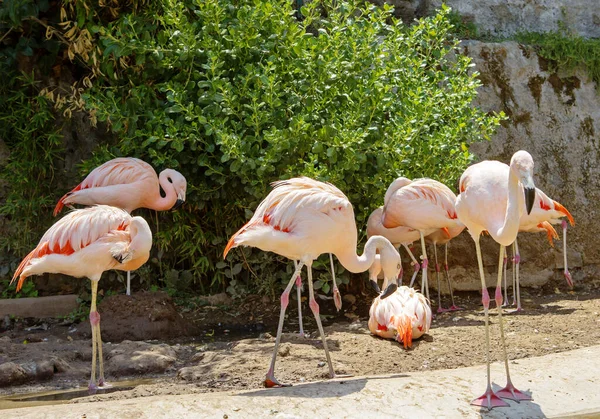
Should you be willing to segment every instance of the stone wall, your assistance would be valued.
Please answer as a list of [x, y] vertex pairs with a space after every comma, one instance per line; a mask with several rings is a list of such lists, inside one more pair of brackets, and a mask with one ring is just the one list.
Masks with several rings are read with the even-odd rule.
[[[595, 279], [600, 265], [600, 250], [595, 229], [600, 225], [600, 213], [597, 209], [600, 197], [600, 96], [596, 87], [583, 70], [568, 74], [550, 72], [546, 61], [538, 56], [532, 48], [514, 42], [492, 43], [466, 41], [461, 44], [462, 52], [472, 57], [483, 84], [475, 104], [488, 111], [504, 111], [508, 117], [491, 141], [473, 145], [472, 150], [478, 160], [495, 159], [508, 163], [512, 154], [520, 149], [529, 150], [535, 161], [535, 184], [552, 198], [566, 206], [575, 218], [577, 225], [568, 230], [568, 260], [575, 282]], [[545, 234], [521, 233], [519, 239], [522, 262], [522, 285], [542, 285], [550, 279], [562, 279], [562, 240], [555, 242], [555, 248], [550, 247]], [[459, 289], [480, 289], [475, 263], [474, 246], [467, 233], [451, 243], [451, 262], [454, 266], [452, 273]], [[488, 273], [488, 284], [492, 285], [496, 281], [498, 246], [489, 238], [483, 237], [484, 264]]]

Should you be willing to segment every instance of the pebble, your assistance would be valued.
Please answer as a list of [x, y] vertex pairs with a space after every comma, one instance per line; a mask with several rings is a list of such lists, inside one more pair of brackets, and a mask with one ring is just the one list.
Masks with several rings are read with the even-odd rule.
[[323, 361], [320, 361], [317, 365], [319, 367], [323, 367], [327, 364]]

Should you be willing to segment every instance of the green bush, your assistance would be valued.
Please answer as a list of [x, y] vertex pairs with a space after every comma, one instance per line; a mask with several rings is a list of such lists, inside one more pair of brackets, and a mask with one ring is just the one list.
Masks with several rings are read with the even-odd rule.
[[[471, 105], [479, 83], [469, 58], [454, 53], [457, 42], [452, 36], [448, 8], [409, 27], [392, 17], [391, 8], [352, 1], [312, 1], [302, 8], [298, 20], [290, 1], [260, 0], [162, 0], [106, 18], [106, 14], [86, 11], [76, 25], [62, 25], [86, 33], [94, 48], [70, 48], [75, 64], [86, 70], [82, 98], [92, 119], [105, 122], [120, 139], [117, 145], [102, 145], [84, 171], [113, 156], [126, 155], [141, 157], [159, 169], [170, 167], [181, 171], [188, 179], [188, 201], [183, 210], [162, 216], [155, 243], [161, 255], [158, 265], [194, 274], [191, 281], [204, 292], [228, 289], [234, 294], [252, 291], [275, 293], [291, 273], [291, 262], [285, 272], [272, 256], [255, 249], [236, 250], [224, 262], [221, 257], [227, 238], [246, 222], [275, 179], [304, 175], [331, 182], [345, 192], [353, 204], [361, 232], [371, 210], [380, 205], [387, 185], [397, 176], [436, 178], [452, 186], [471, 160], [468, 144], [489, 137], [500, 120], [498, 115], [486, 114]], [[317, 287], [329, 290], [328, 260], [316, 265]], [[348, 283], [349, 275], [340, 269], [340, 281]]]

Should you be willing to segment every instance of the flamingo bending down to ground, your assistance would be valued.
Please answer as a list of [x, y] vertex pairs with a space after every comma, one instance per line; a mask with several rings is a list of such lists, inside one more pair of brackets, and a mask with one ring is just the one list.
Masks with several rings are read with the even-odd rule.
[[[389, 229], [384, 227], [381, 223], [381, 218], [383, 211], [383, 207], [379, 207], [372, 212], [367, 221], [367, 238], [377, 235], [387, 238], [396, 248], [403, 246], [411, 258], [414, 269], [410, 284], [411, 288], [419, 269], [419, 263], [408, 246], [409, 245], [420, 238], [420, 234], [419, 231], [404, 226], [400, 226]], [[402, 280], [400, 280], [400, 285], [402, 284]], [[376, 275], [380, 272], [378, 271]]]
[[[66, 206], [70, 207], [75, 204], [84, 205], [108, 205], [123, 209], [130, 213], [139, 208], [147, 208], [159, 211], [179, 208], [185, 201], [187, 185], [185, 177], [180, 173], [171, 169], [165, 169], [158, 176], [152, 166], [138, 158], [117, 158], [109, 161], [96, 168], [77, 186], [58, 201], [54, 211], [54, 217]], [[126, 294], [130, 296], [130, 272], [127, 270], [127, 283]], [[164, 191], [165, 197], [161, 196], [160, 188]]]
[[18, 277], [17, 292], [21, 289], [24, 281], [28, 276], [46, 273], [59, 273], [77, 277], [86, 277], [91, 280], [92, 290], [92, 298], [89, 318], [92, 331], [92, 367], [89, 388], [90, 392], [96, 392], [96, 354], [99, 358], [99, 387], [105, 386], [100, 328], [100, 316], [96, 308], [96, 300], [98, 283], [103, 272], [110, 269], [127, 270], [136, 270], [147, 261], [152, 244], [152, 233], [146, 221], [141, 217], [132, 217], [124, 210], [109, 206], [99, 205], [70, 212], [56, 223], [44, 234], [36, 248], [25, 257], [16, 270], [11, 282]]
[[[568, 269], [567, 256], [567, 246], [566, 237], [567, 223], [562, 217], [567, 217], [571, 226], [575, 225], [574, 219], [570, 213], [564, 206], [548, 197], [544, 192], [536, 187], [536, 200], [531, 213], [521, 215], [519, 232], [546, 232], [551, 246], [554, 246], [553, 242], [553, 238], [559, 238], [552, 224], [562, 224], [563, 234], [563, 245], [564, 275], [569, 287], [573, 287], [571, 275]], [[520, 255], [517, 240], [513, 244], [513, 304], [517, 304], [517, 312], [522, 311], [520, 299], [520, 277], [519, 273]], [[505, 298], [507, 301], [506, 277], [504, 283]]]
[[389, 229], [401, 226], [409, 227], [419, 231], [421, 240], [423, 260], [422, 265], [422, 293], [425, 293], [429, 301], [429, 294], [427, 278], [428, 259], [425, 244], [425, 236], [433, 233], [441, 228], [449, 238], [450, 237], [449, 228], [453, 228], [459, 224], [454, 206], [456, 195], [445, 185], [437, 181], [427, 178], [411, 181], [405, 178], [398, 178], [395, 182], [397, 187], [392, 193], [387, 194], [381, 221], [382, 225]]
[[[270, 251], [299, 262], [291, 279], [281, 296], [281, 309], [274, 352], [265, 381], [267, 387], [282, 386], [274, 376], [275, 363], [290, 291], [303, 266], [307, 265], [309, 294], [309, 305], [315, 317], [328, 363], [330, 377], [335, 376], [319, 314], [319, 307], [314, 296], [311, 263], [322, 253], [333, 253], [346, 269], [354, 273], [366, 271], [373, 263], [377, 251], [379, 251], [383, 268], [388, 278], [397, 278], [401, 266], [399, 253], [388, 240], [380, 236], [371, 237], [367, 242], [362, 257], [356, 254], [357, 232], [352, 205], [344, 194], [333, 185], [302, 177], [272, 183], [273, 189], [259, 205], [250, 221], [231, 237], [224, 251], [224, 258], [231, 249], [240, 245], [257, 247], [264, 251]], [[384, 292], [383, 298], [395, 291], [396, 285], [392, 283]]]
[[[530, 215], [535, 199], [536, 191], [532, 176], [534, 163], [530, 154], [525, 151], [519, 151], [513, 155], [509, 166], [497, 161], [486, 161], [470, 166], [462, 175], [460, 181], [460, 193], [456, 201], [456, 210], [460, 221], [465, 224], [475, 243], [482, 288], [482, 299], [485, 315], [486, 348], [487, 362], [487, 389], [483, 395], [471, 402], [475, 405], [484, 406], [490, 408], [509, 405], [499, 397], [517, 400], [530, 400], [531, 398], [514, 387], [510, 379], [502, 319], [502, 290], [501, 285], [505, 247], [513, 243], [517, 237], [521, 215], [524, 210]], [[507, 377], [507, 386], [495, 394], [491, 387], [490, 368], [489, 320], [488, 313], [490, 300], [484, 274], [479, 238], [485, 229], [500, 246], [497, 283], [495, 296], [500, 327], [500, 333]]]
[[432, 316], [431, 308], [424, 295], [410, 287], [404, 286], [400, 286], [395, 292], [388, 297], [382, 300], [379, 296], [375, 298], [370, 308], [368, 325], [372, 334], [389, 339], [394, 339], [403, 344], [405, 349], [412, 347], [412, 340], [417, 339], [428, 332], [431, 324]]
[[[452, 286], [449, 276], [448, 259], [448, 242], [452, 239], [460, 234], [465, 228], [464, 224], [458, 222], [453, 226], [447, 229], [448, 230], [439, 229], [425, 237], [425, 240], [433, 244], [434, 249], [435, 265], [438, 293], [438, 307], [437, 312], [439, 313], [447, 311], [451, 311], [460, 310], [460, 307], [455, 305]], [[438, 263], [437, 250], [437, 244], [443, 244], [445, 247], [445, 256], [444, 267], [445, 275], [451, 298], [451, 305], [448, 309], [444, 309], [441, 304], [440, 268]]]

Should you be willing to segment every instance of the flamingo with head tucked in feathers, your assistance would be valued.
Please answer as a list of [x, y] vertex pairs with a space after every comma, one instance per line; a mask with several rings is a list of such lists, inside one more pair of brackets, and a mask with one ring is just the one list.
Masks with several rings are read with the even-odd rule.
[[[420, 234], [422, 250], [422, 287], [421, 292], [425, 293], [429, 301], [429, 294], [427, 278], [428, 259], [425, 244], [425, 237], [441, 229], [450, 239], [449, 228], [453, 228], [459, 224], [454, 206], [456, 195], [445, 185], [440, 182], [427, 178], [411, 181], [405, 178], [398, 178], [395, 182], [396, 189], [386, 193], [385, 204], [380, 224], [389, 229], [404, 226], [417, 230]], [[388, 190], [392, 189], [392, 184]]]
[[[367, 242], [362, 256], [356, 255], [357, 232], [352, 205], [344, 194], [333, 185], [308, 178], [302, 177], [272, 183], [273, 189], [259, 205], [250, 221], [231, 237], [224, 251], [224, 258], [232, 248], [242, 245], [256, 247], [264, 251], [270, 251], [299, 262], [287, 286], [281, 296], [281, 307], [275, 346], [270, 366], [265, 381], [266, 387], [283, 386], [275, 379], [274, 371], [277, 353], [281, 337], [285, 313], [289, 300], [289, 293], [303, 266], [307, 265], [309, 294], [309, 305], [315, 317], [325, 352], [331, 377], [335, 376], [319, 314], [319, 307], [314, 296], [311, 263], [322, 253], [333, 253], [345, 268], [354, 273], [366, 271], [372, 264], [378, 250], [384, 271], [389, 278], [397, 278], [401, 266], [399, 253], [388, 240], [380, 236], [371, 237]], [[382, 299], [395, 291], [397, 285], [392, 284], [383, 292]]]
[[126, 211], [114, 207], [99, 205], [70, 212], [66, 216], [59, 220], [44, 234], [39, 243], [22, 261], [15, 272], [11, 283], [18, 278], [17, 291], [21, 289], [24, 281], [28, 276], [46, 273], [59, 273], [76, 277], [86, 277], [91, 280], [92, 290], [92, 298], [89, 318], [92, 331], [92, 368], [89, 389], [92, 393], [96, 391], [96, 360], [97, 354], [99, 359], [99, 387], [105, 386], [100, 328], [100, 316], [96, 308], [96, 302], [98, 283], [103, 272], [110, 269], [129, 270], [136, 270], [148, 260], [152, 242], [152, 234], [147, 222], [141, 217], [132, 217]]
[[[568, 269], [567, 256], [567, 245], [566, 238], [567, 223], [564, 219], [566, 216], [572, 227], [575, 223], [574, 219], [570, 213], [564, 206], [548, 197], [545, 193], [536, 187], [536, 200], [530, 214], [525, 213], [521, 216], [519, 232], [546, 232], [548, 240], [553, 248], [553, 239], [559, 237], [552, 225], [562, 224], [563, 234], [563, 245], [564, 273], [565, 278], [569, 287], [573, 287], [572, 277]], [[520, 296], [520, 277], [519, 273], [520, 255], [518, 248], [518, 243], [516, 239], [513, 245], [513, 304], [517, 304], [516, 312], [522, 311]], [[504, 281], [505, 305], [508, 299], [507, 292], [506, 275]], [[506, 256], [504, 262], [506, 266]], [[506, 268], [503, 273], [506, 274]]]
[[[89, 206], [98, 204], [112, 206], [123, 209], [130, 213], [139, 208], [147, 208], [159, 211], [179, 208], [185, 201], [187, 185], [185, 177], [180, 173], [171, 169], [165, 169], [157, 176], [156, 172], [148, 163], [136, 158], [115, 158], [94, 169], [83, 181], [59, 200], [54, 211], [54, 217], [66, 206], [71, 207], [76, 204]], [[127, 271], [127, 281], [126, 294], [130, 296], [130, 272]], [[166, 196], [161, 197], [161, 187]]]
[[[456, 210], [459, 219], [467, 228], [475, 243], [482, 288], [482, 302], [484, 307], [487, 363], [487, 388], [483, 395], [472, 401], [474, 405], [483, 406], [489, 409], [499, 406], [509, 406], [502, 398], [508, 398], [516, 400], [528, 400], [532, 398], [516, 389], [510, 380], [502, 317], [502, 276], [505, 247], [513, 243], [517, 236], [523, 211], [530, 214], [535, 201], [536, 191], [533, 179], [533, 159], [527, 151], [519, 151], [511, 157], [510, 166], [497, 161], [486, 161], [470, 166], [461, 176], [459, 189], [460, 193], [456, 200]], [[495, 297], [498, 313], [501, 341], [507, 377], [507, 386], [496, 393], [491, 388], [490, 366], [489, 319], [488, 313], [490, 300], [485, 278], [479, 239], [482, 231], [487, 231], [492, 238], [500, 244], [497, 283]]]

